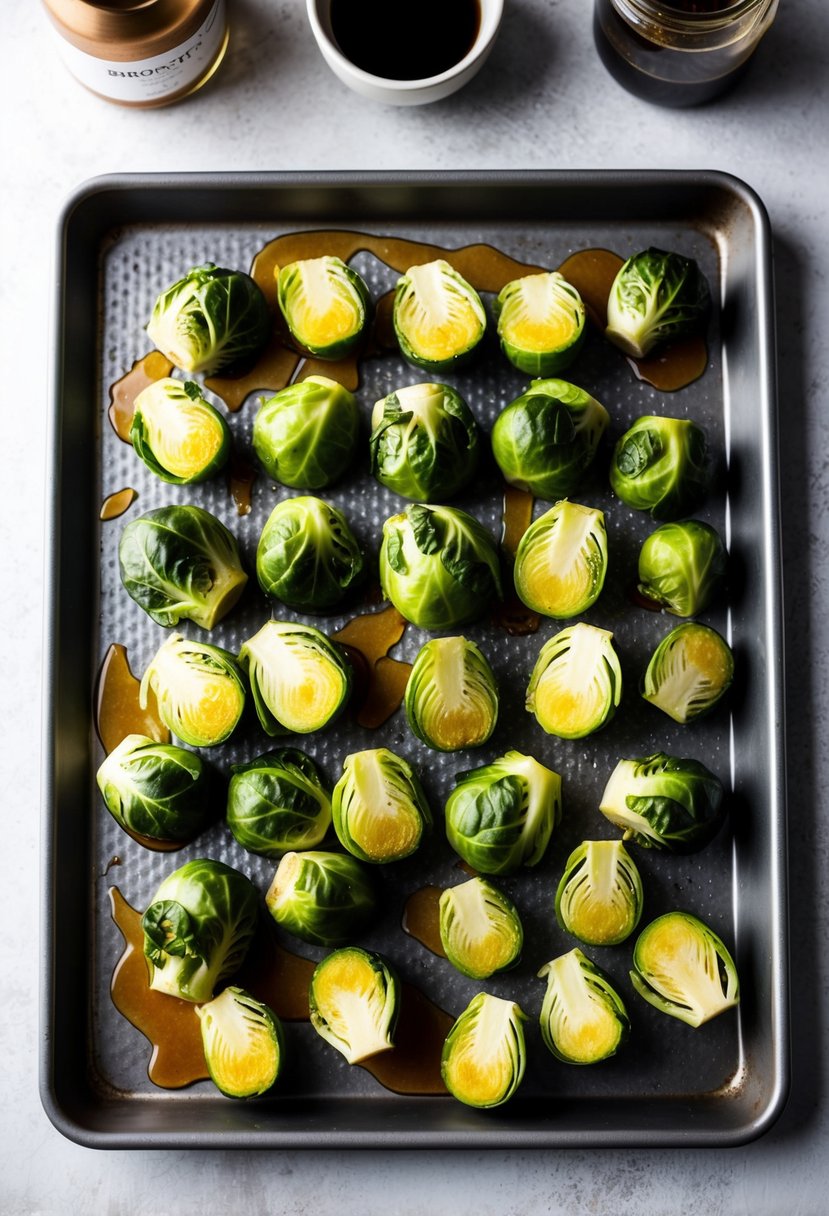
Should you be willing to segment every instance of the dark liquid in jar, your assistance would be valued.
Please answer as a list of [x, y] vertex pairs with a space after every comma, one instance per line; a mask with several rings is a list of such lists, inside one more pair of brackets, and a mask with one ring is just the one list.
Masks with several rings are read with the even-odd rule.
[[480, 20], [479, 0], [421, 0], [417, 5], [399, 6], [384, 0], [332, 0], [330, 9], [332, 33], [344, 56], [357, 67], [377, 77], [404, 80], [425, 79], [442, 73], [461, 61], [470, 50], [477, 36]]

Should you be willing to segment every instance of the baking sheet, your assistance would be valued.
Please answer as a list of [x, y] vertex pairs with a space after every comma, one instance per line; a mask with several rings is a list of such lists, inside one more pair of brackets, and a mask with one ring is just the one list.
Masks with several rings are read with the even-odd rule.
[[[771, 280], [767, 226], [761, 204], [743, 184], [718, 174], [542, 174], [287, 175], [98, 179], [69, 203], [60, 230], [61, 275], [56, 313], [54, 581], [47, 732], [45, 1045], [41, 1088], [48, 1113], [66, 1135], [98, 1146], [524, 1146], [735, 1143], [761, 1134], [781, 1110], [788, 1084], [780, 617]], [[365, 1070], [349, 1066], [305, 1024], [288, 1024], [289, 1076], [269, 1098], [232, 1104], [205, 1081], [183, 1091], [161, 1091], [147, 1080], [148, 1044], [113, 1008], [107, 989], [122, 940], [110, 917], [106, 887], [113, 883], [141, 910], [164, 874], [190, 857], [210, 855], [243, 868], [264, 894], [276, 864], [243, 852], [221, 823], [176, 855], [149, 852], [124, 836], [101, 805], [93, 779], [102, 754], [91, 726], [91, 691], [100, 661], [112, 641], [126, 643], [133, 670], [140, 674], [165, 635], [121, 589], [117, 571], [117, 537], [127, 520], [165, 502], [196, 501], [221, 517], [237, 536], [250, 571], [260, 528], [275, 502], [292, 493], [258, 477], [250, 515], [238, 518], [223, 479], [200, 487], [170, 487], [151, 477], [105, 419], [110, 387], [149, 346], [143, 328], [157, 292], [187, 268], [207, 259], [248, 270], [255, 253], [274, 235], [317, 228], [350, 229], [456, 247], [484, 241], [525, 262], [554, 267], [573, 251], [601, 245], [623, 255], [653, 243], [698, 258], [717, 299], [706, 375], [678, 393], [662, 394], [636, 379], [620, 355], [594, 334], [566, 376], [598, 396], [612, 416], [594, 478], [574, 498], [606, 510], [611, 564], [605, 591], [584, 619], [614, 630], [626, 680], [622, 707], [602, 734], [570, 743], [545, 736], [522, 707], [526, 680], [539, 648], [562, 624], [544, 620], [537, 634], [517, 640], [483, 622], [463, 630], [483, 647], [501, 681], [502, 711], [497, 732], [483, 750], [460, 757], [435, 756], [410, 735], [401, 710], [377, 732], [362, 732], [349, 717], [305, 743], [333, 784], [343, 755], [360, 747], [387, 745], [409, 757], [424, 778], [439, 828], [415, 858], [381, 870], [386, 896], [383, 921], [360, 942], [389, 954], [403, 975], [454, 1016], [480, 987], [518, 1001], [528, 1015], [528, 1071], [515, 1099], [493, 1112], [473, 1112], [447, 1096], [410, 1098], [388, 1093]], [[616, 1059], [589, 1069], [554, 1061], [541, 1043], [537, 1020], [545, 984], [535, 976], [541, 964], [578, 944], [555, 925], [554, 893], [565, 859], [580, 840], [617, 834], [595, 808], [616, 759], [661, 750], [701, 758], [726, 784], [731, 809], [727, 826], [704, 851], [686, 859], [635, 849], [647, 899], [642, 925], [669, 907], [683, 906], [709, 922], [734, 950], [744, 992], [739, 1010], [694, 1031], [641, 1002], [627, 980], [632, 942], [590, 953], [618, 984], [634, 1022], [630, 1043]], [[628, 596], [639, 545], [654, 524], [611, 497], [603, 479], [611, 444], [639, 414], [660, 412], [700, 421], [720, 462], [715, 486], [699, 514], [727, 536], [733, 559], [728, 597], [703, 617], [733, 640], [740, 674], [728, 711], [688, 727], [679, 727], [637, 697], [636, 680], [656, 642], [675, 621], [631, 606]], [[529, 752], [563, 775], [564, 819], [541, 866], [499, 882], [521, 909], [528, 941], [520, 968], [479, 986], [400, 931], [402, 901], [426, 881], [444, 885], [461, 879], [439, 826], [454, 771], [495, 758], [510, 747]], [[462, 391], [484, 429], [528, 381], [493, 350], [469, 372], [445, 377]], [[383, 520], [402, 505], [362, 470], [322, 495], [342, 508], [372, 549]], [[392, 355], [363, 363], [358, 399], [364, 414], [389, 389], [427, 378]], [[248, 599], [209, 638], [234, 650], [271, 614], [263, 599]], [[498, 534], [501, 488], [495, 477], [457, 500]], [[268, 749], [267, 735], [251, 732], [210, 755], [224, 765]], [[140, 497], [121, 520], [97, 522], [103, 497], [130, 484]], [[355, 262], [378, 296], [397, 276], [371, 255]], [[229, 421], [238, 445], [249, 446], [256, 394]], [[393, 656], [411, 661], [427, 635], [410, 626]], [[285, 938], [286, 943], [311, 959], [326, 952]], [[350, 614], [325, 618], [326, 630], [336, 630]]]

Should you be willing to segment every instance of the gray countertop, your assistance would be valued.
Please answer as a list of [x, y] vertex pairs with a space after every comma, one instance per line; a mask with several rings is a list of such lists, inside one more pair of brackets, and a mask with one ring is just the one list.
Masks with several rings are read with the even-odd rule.
[[[3, 75], [2, 196], [5, 272], [0, 279], [5, 458], [0, 523], [4, 574], [0, 582], [0, 650], [3, 696], [2, 776], [7, 845], [0, 860], [4, 994], [0, 1019], [4, 1099], [0, 1116], [0, 1210], [4, 1216], [101, 1213], [138, 1214], [221, 1210], [277, 1213], [456, 1212], [481, 1214], [604, 1213], [664, 1216], [691, 1212], [814, 1215], [827, 1212], [826, 1130], [827, 858], [823, 791], [829, 783], [827, 605], [824, 552], [829, 539], [829, 341], [829, 86], [829, 10], [821, 0], [784, 5], [750, 72], [732, 95], [701, 110], [669, 112], [633, 99], [605, 74], [592, 45], [590, 0], [508, 0], [501, 36], [483, 73], [456, 97], [423, 109], [388, 109], [350, 94], [327, 70], [312, 39], [301, 0], [234, 0], [229, 56], [211, 85], [186, 103], [154, 111], [126, 111], [87, 94], [62, 68], [38, 4], [8, 6]], [[769, 1133], [748, 1147], [726, 1150], [439, 1153], [142, 1153], [83, 1149], [60, 1136], [42, 1112], [37, 1091], [39, 860], [44, 451], [47, 428], [54, 234], [63, 201], [82, 181], [99, 174], [135, 171], [554, 169], [720, 169], [745, 180], [765, 201], [774, 231], [777, 288], [786, 631], [793, 1003], [793, 1088], [787, 1110]]]

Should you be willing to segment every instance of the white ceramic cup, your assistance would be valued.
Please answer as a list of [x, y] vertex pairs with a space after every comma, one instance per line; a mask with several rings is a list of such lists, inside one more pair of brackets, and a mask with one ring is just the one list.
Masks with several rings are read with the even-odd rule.
[[452, 94], [467, 84], [480, 69], [489, 55], [498, 33], [503, 13], [504, 0], [478, 0], [480, 12], [480, 24], [474, 42], [463, 58], [445, 71], [427, 78], [402, 80], [373, 75], [356, 66], [341, 51], [333, 35], [330, 14], [330, 0], [306, 0], [307, 14], [313, 34], [320, 50], [328, 65], [341, 81], [362, 96], [391, 105], [417, 105], [437, 101]]

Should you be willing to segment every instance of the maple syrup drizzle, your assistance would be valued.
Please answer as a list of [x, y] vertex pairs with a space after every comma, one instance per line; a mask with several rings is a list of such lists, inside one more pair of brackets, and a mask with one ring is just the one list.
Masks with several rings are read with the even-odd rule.
[[540, 616], [523, 603], [515, 590], [513, 576], [514, 558], [521, 538], [531, 523], [535, 499], [531, 493], [506, 485], [503, 494], [501, 547], [505, 569], [503, 573], [504, 598], [493, 605], [490, 614], [490, 622], [495, 626], [503, 629], [512, 636], [525, 636], [536, 632], [540, 625]]
[[388, 657], [388, 651], [402, 639], [407, 621], [392, 605], [377, 612], [366, 613], [352, 619], [331, 637], [346, 648], [355, 670], [354, 702], [356, 709], [356, 720], [360, 726], [374, 730], [384, 723], [401, 704], [411, 669], [411, 664]]
[[173, 365], [160, 351], [153, 350], [134, 362], [131, 370], [110, 386], [110, 402], [108, 417], [115, 432], [123, 442], [130, 443], [130, 430], [133, 418], [136, 398], [143, 389], [172, 373]]
[[446, 954], [441, 941], [439, 922], [439, 902], [444, 889], [430, 884], [418, 889], [409, 896], [404, 906], [402, 925], [404, 931], [417, 940], [433, 953], [446, 959]]
[[94, 722], [99, 739], [108, 755], [128, 734], [141, 734], [162, 743], [170, 742], [170, 733], [159, 717], [155, 694], [149, 688], [146, 709], [141, 709], [139, 702], [140, 682], [131, 671], [126, 649], [122, 644], [116, 643], [110, 646], [99, 669], [94, 696]]
[[109, 495], [102, 504], [99, 515], [100, 521], [108, 521], [122, 516], [137, 497], [137, 491], [130, 486]]
[[236, 507], [237, 514], [241, 517], [250, 513], [252, 501], [252, 491], [257, 475], [257, 468], [234, 448], [230, 459], [227, 477], [228, 489]]

